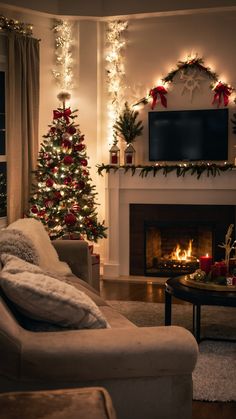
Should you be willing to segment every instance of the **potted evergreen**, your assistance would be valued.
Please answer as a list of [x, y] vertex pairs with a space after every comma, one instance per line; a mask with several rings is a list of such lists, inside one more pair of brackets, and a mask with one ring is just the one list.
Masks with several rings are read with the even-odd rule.
[[141, 135], [143, 130], [143, 125], [141, 120], [137, 121], [138, 116], [140, 112], [131, 109], [126, 100], [124, 108], [122, 112], [119, 116], [113, 127], [119, 136], [126, 142], [127, 146], [125, 150], [125, 164], [134, 164], [134, 158], [135, 150], [132, 144], [135, 141], [136, 137]]

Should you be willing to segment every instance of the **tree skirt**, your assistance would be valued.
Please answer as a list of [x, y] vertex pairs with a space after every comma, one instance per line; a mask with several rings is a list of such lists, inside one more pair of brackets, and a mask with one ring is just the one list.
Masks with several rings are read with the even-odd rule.
[[[236, 342], [231, 342], [204, 340], [199, 344], [199, 355], [196, 367], [193, 373], [193, 400], [218, 401], [236, 401]], [[201, 337], [208, 338], [206, 337], [217, 338], [236, 339], [236, 312], [235, 308], [203, 306], [201, 316]], [[148, 326], [164, 326], [164, 304], [160, 303], [151, 303], [131, 301], [108, 301], [109, 304], [139, 327]], [[172, 304], [172, 324], [181, 326], [191, 330], [192, 326], [192, 305], [186, 304]]]

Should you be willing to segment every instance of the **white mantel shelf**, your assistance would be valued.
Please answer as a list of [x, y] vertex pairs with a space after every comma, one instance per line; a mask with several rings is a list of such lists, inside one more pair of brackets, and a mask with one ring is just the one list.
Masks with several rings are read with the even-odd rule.
[[120, 276], [129, 275], [129, 204], [168, 204], [229, 205], [236, 205], [236, 169], [223, 172], [215, 177], [209, 176], [204, 172], [198, 180], [196, 175], [186, 173], [184, 177], [177, 177], [176, 173], [172, 172], [165, 176], [160, 172], [154, 177], [151, 172], [145, 177], [139, 176], [141, 169], [137, 169], [134, 175], [130, 172], [120, 169], [115, 172], [112, 171], [104, 175], [106, 179], [106, 224], [108, 227], [108, 239], [105, 241], [107, 246], [104, 267], [104, 278], [119, 278]]

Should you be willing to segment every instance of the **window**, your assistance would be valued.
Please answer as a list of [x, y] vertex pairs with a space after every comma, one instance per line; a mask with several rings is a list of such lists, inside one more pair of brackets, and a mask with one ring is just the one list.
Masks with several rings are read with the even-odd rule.
[[0, 217], [6, 217], [7, 213], [6, 190], [6, 180], [7, 182], [6, 173], [6, 141], [5, 118], [6, 120], [5, 113], [5, 71], [0, 69]]

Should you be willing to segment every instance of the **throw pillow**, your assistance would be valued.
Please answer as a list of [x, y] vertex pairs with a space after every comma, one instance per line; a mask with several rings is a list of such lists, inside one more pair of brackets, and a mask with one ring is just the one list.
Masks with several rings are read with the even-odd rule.
[[108, 323], [97, 306], [85, 293], [78, 290], [75, 287], [53, 277], [46, 275], [39, 267], [23, 261], [16, 257], [5, 253], [0, 256], [3, 266], [0, 276], [0, 285], [7, 298], [13, 302], [22, 313], [33, 319], [42, 321], [73, 329], [96, 328], [96, 329], [109, 327]]
[[9, 229], [2, 229], [0, 232], [0, 254], [4, 253], [8, 253], [16, 256], [28, 262], [35, 264], [39, 264], [39, 258], [35, 247], [31, 239], [25, 236], [21, 231], [13, 229], [7, 230]]
[[66, 275], [71, 274], [71, 270], [67, 263], [60, 261], [57, 252], [52, 244], [48, 234], [45, 228], [41, 222], [35, 219], [31, 218], [22, 218], [24, 219], [19, 219], [8, 226], [7, 229], [12, 229], [21, 231], [26, 237], [30, 238], [34, 245], [36, 249], [39, 259], [39, 265], [42, 269], [50, 272], [54, 272], [60, 275]]

